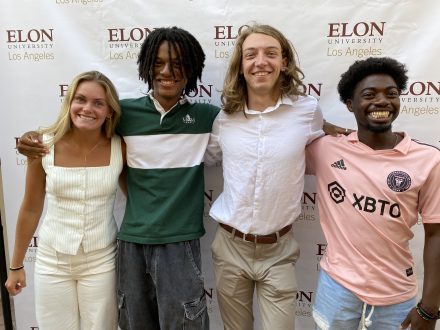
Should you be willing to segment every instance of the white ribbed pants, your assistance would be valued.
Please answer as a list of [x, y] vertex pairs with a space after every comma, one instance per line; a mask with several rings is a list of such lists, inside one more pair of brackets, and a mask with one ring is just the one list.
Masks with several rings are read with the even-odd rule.
[[35, 298], [37, 322], [40, 330], [74, 330], [85, 329], [90, 330], [117, 329], [116, 277], [115, 272], [115, 245], [85, 254], [81, 246], [76, 255], [68, 255], [57, 252], [51, 248], [39, 245], [35, 270]]

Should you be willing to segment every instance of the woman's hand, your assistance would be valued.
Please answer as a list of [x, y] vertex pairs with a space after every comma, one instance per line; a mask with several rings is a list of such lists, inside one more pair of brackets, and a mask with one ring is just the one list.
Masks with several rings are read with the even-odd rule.
[[20, 293], [25, 286], [26, 288], [26, 276], [24, 268], [18, 270], [10, 271], [8, 278], [5, 284], [5, 286], [10, 295], [14, 296]]

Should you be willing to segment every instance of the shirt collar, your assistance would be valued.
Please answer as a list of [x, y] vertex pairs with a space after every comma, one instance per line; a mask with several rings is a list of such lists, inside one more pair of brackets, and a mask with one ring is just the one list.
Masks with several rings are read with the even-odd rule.
[[277, 103], [273, 106], [268, 107], [262, 111], [253, 110], [248, 108], [247, 103], [245, 105], [244, 112], [247, 114], [253, 114], [266, 113], [274, 111], [281, 107], [283, 105], [293, 105], [294, 102], [293, 101], [290, 96], [283, 96], [278, 99]]
[[[147, 95], [148, 95], [153, 102], [157, 111], [158, 111], [163, 114], [166, 113], [166, 112], [160, 103], [154, 98], [153, 94], [153, 90], [150, 90]], [[189, 102], [188, 97], [187, 99], [186, 95], [183, 95], [175, 105], [173, 107], [172, 106], [168, 112], [170, 111], [179, 104], [181, 105], [186, 103]]]
[[[391, 150], [395, 150], [403, 154], [407, 154], [410, 148], [411, 143], [411, 139], [407, 133], [405, 132], [393, 132], [402, 136], [403, 134], [403, 139], [392, 149], [388, 149]], [[351, 142], [358, 143], [360, 143], [366, 147], [369, 148], [369, 147], [360, 142], [356, 131], [347, 136], [347, 140]]]

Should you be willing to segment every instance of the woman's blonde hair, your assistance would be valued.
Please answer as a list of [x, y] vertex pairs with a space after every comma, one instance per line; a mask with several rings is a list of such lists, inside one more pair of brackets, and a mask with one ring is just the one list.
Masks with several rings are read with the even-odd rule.
[[241, 72], [242, 58], [243, 54], [242, 47], [245, 40], [248, 36], [255, 33], [264, 34], [273, 37], [280, 43], [282, 52], [282, 57], [286, 59], [286, 68], [280, 74], [280, 89], [281, 95], [304, 95], [305, 87], [302, 81], [304, 75], [297, 64], [297, 54], [291, 42], [279, 31], [271, 26], [267, 25], [255, 24], [243, 30], [236, 40], [235, 48], [226, 73], [221, 98], [223, 109], [226, 113], [233, 113], [239, 111], [243, 111], [247, 100], [247, 86], [244, 76]]
[[53, 136], [48, 145], [52, 145], [59, 141], [71, 128], [71, 118], [70, 116], [71, 104], [79, 84], [85, 81], [92, 81], [97, 83], [105, 89], [106, 101], [109, 107], [109, 114], [103, 127], [106, 137], [110, 138], [114, 134], [116, 125], [119, 121], [121, 115], [118, 94], [114, 85], [105, 75], [98, 71], [89, 71], [80, 74], [74, 78], [69, 86], [63, 101], [62, 104], [59, 116], [55, 123], [48, 127], [38, 130], [42, 134], [47, 134]]

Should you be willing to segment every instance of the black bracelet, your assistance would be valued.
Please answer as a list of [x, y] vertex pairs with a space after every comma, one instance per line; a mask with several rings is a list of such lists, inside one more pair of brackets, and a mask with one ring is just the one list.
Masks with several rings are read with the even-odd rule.
[[430, 321], [430, 319], [423, 314], [420, 308], [420, 306], [419, 308], [417, 305], [416, 310], [419, 316], [423, 319], [427, 321]]
[[16, 271], [24, 268], [24, 265], [21, 265], [21, 266], [13, 268], [14, 267], [9, 267], [9, 270], [12, 271]]
[[437, 312], [437, 314], [434, 314], [424, 308], [421, 301], [417, 304], [416, 310], [419, 315], [419, 316], [423, 318], [425, 320], [436, 320], [440, 319], [440, 311]]

